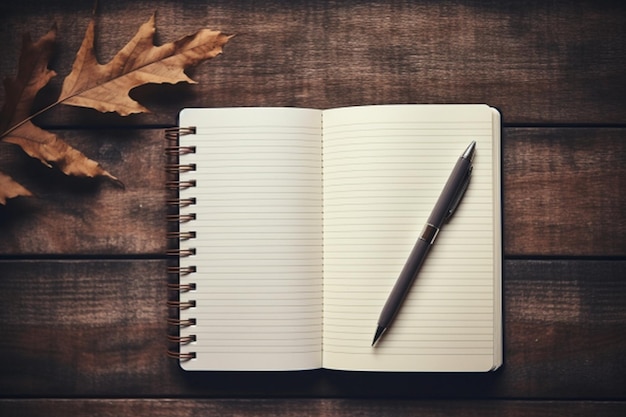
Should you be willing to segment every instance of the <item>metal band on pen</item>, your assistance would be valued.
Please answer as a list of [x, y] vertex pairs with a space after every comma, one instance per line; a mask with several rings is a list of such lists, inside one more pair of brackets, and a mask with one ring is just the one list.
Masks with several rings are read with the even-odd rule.
[[429, 223], [426, 223], [423, 228], [421, 233], [419, 239], [425, 241], [431, 245], [433, 244], [438, 234], [440, 229], [433, 225]]

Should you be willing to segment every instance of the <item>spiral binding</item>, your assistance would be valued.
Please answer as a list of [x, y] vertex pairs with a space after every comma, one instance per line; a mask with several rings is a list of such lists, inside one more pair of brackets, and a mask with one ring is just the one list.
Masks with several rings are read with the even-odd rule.
[[181, 180], [178, 175], [196, 171], [196, 163], [180, 163], [180, 156], [196, 153], [195, 146], [180, 145], [180, 137], [196, 133], [196, 127], [178, 127], [165, 130], [165, 137], [168, 143], [165, 149], [166, 156], [170, 159], [165, 167], [168, 178], [165, 185], [170, 194], [166, 202], [168, 209], [167, 220], [169, 225], [167, 235], [168, 242], [172, 248], [167, 250], [168, 260], [167, 272], [168, 276], [168, 295], [167, 306], [170, 314], [167, 322], [169, 329], [167, 337], [170, 346], [167, 351], [168, 356], [182, 361], [193, 360], [196, 356], [196, 352], [180, 352], [180, 346], [195, 342], [198, 337], [194, 334], [181, 336], [180, 329], [196, 325], [196, 318], [180, 319], [180, 311], [196, 307], [196, 300], [181, 300], [181, 295], [196, 290], [196, 284], [188, 281], [191, 275], [197, 271], [196, 266], [180, 266], [180, 258], [195, 255], [196, 248], [181, 248], [180, 243], [196, 239], [196, 231], [180, 231], [180, 224], [190, 222], [196, 219], [196, 213], [181, 213], [180, 209], [195, 205], [196, 198], [180, 198], [179, 191], [197, 186], [195, 180]]

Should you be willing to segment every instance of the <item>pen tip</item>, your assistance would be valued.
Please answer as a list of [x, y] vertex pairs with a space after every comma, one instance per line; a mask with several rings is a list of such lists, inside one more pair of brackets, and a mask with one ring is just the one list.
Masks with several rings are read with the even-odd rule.
[[385, 330], [385, 328], [380, 326], [378, 326], [375, 333], [372, 343], [372, 346], [374, 346], [377, 341], [381, 336]]
[[473, 140], [462, 155], [463, 158], [469, 160], [470, 162], [473, 160], [475, 152], [476, 146], [476, 142], [477, 141]]

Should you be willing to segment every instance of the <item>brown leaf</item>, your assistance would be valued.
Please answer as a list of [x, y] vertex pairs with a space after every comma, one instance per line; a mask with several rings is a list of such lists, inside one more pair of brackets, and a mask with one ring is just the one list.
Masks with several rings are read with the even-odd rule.
[[15, 181], [9, 176], [1, 172], [0, 173], [0, 204], [5, 205], [8, 199], [14, 198], [20, 196], [32, 196], [32, 193]]
[[59, 101], [65, 104], [92, 108], [104, 112], [116, 112], [124, 116], [135, 113], [148, 112], [147, 109], [129, 97], [128, 93], [134, 88], [149, 83], [167, 83], [174, 84], [180, 82], [196, 83], [183, 72], [186, 68], [219, 55], [222, 51], [222, 47], [231, 37], [218, 31], [203, 29], [194, 34], [161, 46], [155, 46], [153, 40], [155, 29], [155, 15], [143, 24], [133, 38], [108, 64], [102, 65], [98, 63], [94, 51], [94, 42], [95, 22], [91, 21], [71, 72], [65, 79]]
[[56, 36], [56, 27], [34, 43], [25, 35], [16, 79], [5, 79], [6, 100], [0, 113], [0, 140], [20, 146], [26, 153], [49, 167], [55, 166], [68, 175], [91, 177], [102, 176], [109, 178], [121, 185], [118, 179], [105, 170], [100, 165], [66, 143], [54, 134], [36, 126], [31, 122], [35, 116], [61, 103], [92, 108], [105, 112], [117, 112], [122, 115], [148, 111], [128, 96], [131, 89], [147, 83], [173, 83], [182, 82], [195, 83], [183, 73], [186, 68], [218, 55], [231, 37], [219, 32], [203, 29], [188, 37], [160, 46], [153, 45], [155, 29], [154, 14], [139, 30], [133, 39], [106, 65], [99, 65], [93, 51], [95, 24], [91, 21], [71, 72], [64, 80], [62, 91], [57, 102], [32, 115], [32, 106], [37, 93], [57, 74], [47, 67], [52, 54]]
[[49, 167], [55, 166], [67, 175], [90, 177], [104, 176], [112, 180], [119, 185], [123, 186], [119, 180], [101, 167], [98, 163], [88, 158], [79, 151], [73, 148], [54, 134], [35, 126], [32, 122], [28, 121], [10, 132], [4, 139], [4, 141], [18, 145], [31, 157], [36, 158]]
[[36, 95], [57, 73], [47, 68], [49, 60], [53, 52], [56, 35], [56, 30], [54, 26], [49, 32], [40, 38], [37, 42], [33, 43], [28, 35], [24, 35], [16, 79], [6, 78], [4, 81], [6, 100], [0, 114], [0, 132], [6, 132], [10, 127], [28, 119], [31, 114], [32, 105]]
[[18, 145], [30, 156], [38, 159], [47, 166], [55, 165], [67, 175], [73, 175], [90, 177], [101, 176], [108, 177], [120, 185], [119, 180], [106, 171], [102, 169], [98, 163], [89, 159], [80, 152], [73, 148], [55, 135], [36, 126], [31, 121], [32, 117], [31, 110], [36, 94], [57, 74], [46, 67], [53, 51], [56, 34], [56, 28], [54, 28], [36, 42], [32, 42], [28, 36], [24, 37], [16, 79], [5, 78], [6, 100], [0, 114], [0, 140]]

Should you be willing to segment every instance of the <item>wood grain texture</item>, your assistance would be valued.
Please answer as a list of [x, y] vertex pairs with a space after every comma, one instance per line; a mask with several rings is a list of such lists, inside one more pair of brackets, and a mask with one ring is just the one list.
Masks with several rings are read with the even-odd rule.
[[414, 401], [401, 400], [377, 401], [362, 399], [285, 399], [275, 400], [253, 399], [240, 400], [218, 399], [198, 399], [182, 400], [165, 398], [161, 399], [133, 400], [15, 400], [0, 400], [0, 411], [4, 417], [20, 417], [26, 415], [45, 415], [49, 417], [64, 417], [70, 415], [74, 417], [111, 416], [161, 417], [180, 416], [196, 416], [200, 415], [208, 417], [243, 416], [277, 416], [292, 417], [325, 416], [347, 416], [376, 417], [380, 416], [413, 417], [417, 416], [448, 417], [462, 416], [469, 417], [488, 417], [495, 416], [526, 417], [530, 415], [540, 417], [602, 417], [623, 416], [624, 404], [617, 402], [543, 401], [533, 402], [511, 401]]
[[0, 390], [3, 394], [54, 395], [106, 394], [115, 395], [156, 391], [162, 382], [156, 376], [165, 374], [168, 364], [165, 358], [166, 283], [164, 279], [164, 261], [93, 261], [80, 261], [6, 262], [0, 264], [0, 284], [3, 303], [12, 305], [0, 313], [1, 332], [0, 349], [4, 354], [0, 359], [2, 372]]
[[626, 256], [626, 154], [626, 129], [615, 129], [553, 128], [549, 129], [505, 129], [503, 144], [503, 194], [505, 254], [509, 256]]
[[505, 268], [505, 368], [503, 374], [516, 391], [508, 394], [515, 397], [527, 395], [546, 398], [557, 398], [570, 397], [569, 393], [576, 392], [578, 397], [591, 398], [598, 396], [612, 395], [616, 398], [623, 398], [625, 393], [622, 387], [626, 387], [626, 361], [622, 360], [626, 346], [626, 335], [624, 331], [626, 320], [626, 280], [626, 263], [622, 261], [572, 261], [566, 260], [536, 261], [506, 261]]
[[165, 164], [163, 130], [116, 129], [112, 130], [65, 130], [58, 133], [71, 145], [99, 162], [123, 182], [125, 190], [109, 181], [69, 177], [30, 158], [13, 145], [0, 143], [0, 168], [36, 194], [36, 198], [22, 198], [11, 201], [6, 207], [0, 206], [0, 253], [4, 255], [98, 254], [109, 255], [164, 254], [166, 246]]
[[[97, 160], [127, 185], [124, 191], [107, 182], [68, 178], [24, 156], [13, 146], [0, 144], [0, 166], [38, 195], [36, 199], [15, 199], [6, 207], [0, 207], [0, 255], [78, 254], [161, 255], [165, 250], [165, 165], [163, 131], [159, 129], [118, 129], [104, 130], [65, 130], [60, 133], [71, 144]], [[506, 256], [626, 256], [626, 196], [626, 182], [626, 129], [596, 128], [579, 129], [565, 128], [505, 128], [503, 143], [503, 177], [504, 251]]]
[[[101, 62], [107, 62], [132, 36], [136, 30], [156, 9], [159, 42], [171, 41], [207, 26], [237, 35], [227, 46], [224, 55], [190, 72], [200, 85], [137, 89], [135, 93], [156, 113], [122, 121], [107, 117], [107, 123], [155, 124], [174, 123], [179, 107], [251, 106], [297, 106], [323, 108], [357, 104], [485, 102], [501, 109], [507, 123], [623, 123], [626, 118], [624, 69], [626, 65], [626, 10], [619, 1], [528, 2], [487, 2], [459, 1], [442, 3], [427, 1], [357, 1], [327, 2], [272, 0], [261, 3], [250, 1], [167, 1], [137, 2], [117, 0], [98, 3], [98, 51]], [[14, 71], [21, 34], [28, 30], [38, 37], [57, 20], [60, 34], [59, 55], [52, 65], [59, 73], [39, 102], [56, 98], [62, 78], [68, 73], [91, 14], [92, 4], [67, 0], [33, 1], [3, 3], [0, 18], [0, 45], [7, 54], [0, 64], [0, 74], [10, 74]], [[62, 107], [39, 119], [45, 124], [60, 125], [93, 122], [92, 112]]]
[[174, 361], [165, 357], [167, 326], [165, 261], [52, 260], [48, 261], [0, 261], [0, 335], [0, 391], [3, 395], [45, 397], [101, 396], [162, 397], [183, 396], [218, 397], [269, 397], [318, 396], [380, 398], [547, 398], [574, 399], [578, 398], [613, 399], [626, 397], [626, 364], [622, 359], [626, 345], [625, 320], [626, 261], [505, 261], [505, 366], [497, 372], [484, 374], [419, 374], [318, 371], [262, 373], [182, 372]]
[[[38, 198], [13, 200], [0, 214], [0, 415], [92, 416], [280, 415], [509, 416], [623, 416], [626, 410], [626, 280], [626, 69], [626, 7], [618, 0], [444, 2], [399, 0], [296, 1], [110, 0], [98, 1], [96, 48], [101, 63], [110, 60], [156, 10], [158, 45], [208, 27], [236, 34], [221, 56], [187, 72], [199, 85], [149, 85], [132, 90], [131, 95], [154, 112], [127, 118], [61, 105], [36, 118], [36, 123], [57, 133], [126, 183], [123, 191], [106, 182], [69, 178], [44, 168], [7, 144], [0, 144], [0, 167], [33, 190]], [[165, 222], [162, 127], [175, 125], [180, 107], [293, 106], [324, 108], [361, 104], [485, 102], [500, 109], [504, 118], [503, 150], [505, 365], [491, 374], [379, 374], [321, 371], [286, 373], [185, 373], [166, 357]], [[22, 0], [0, 3], [0, 77], [15, 75], [22, 33], [41, 36], [56, 22], [59, 31], [58, 48], [50, 66], [60, 74], [39, 93], [35, 105], [39, 109], [57, 98], [92, 14], [93, 3], [70, 0]]]

